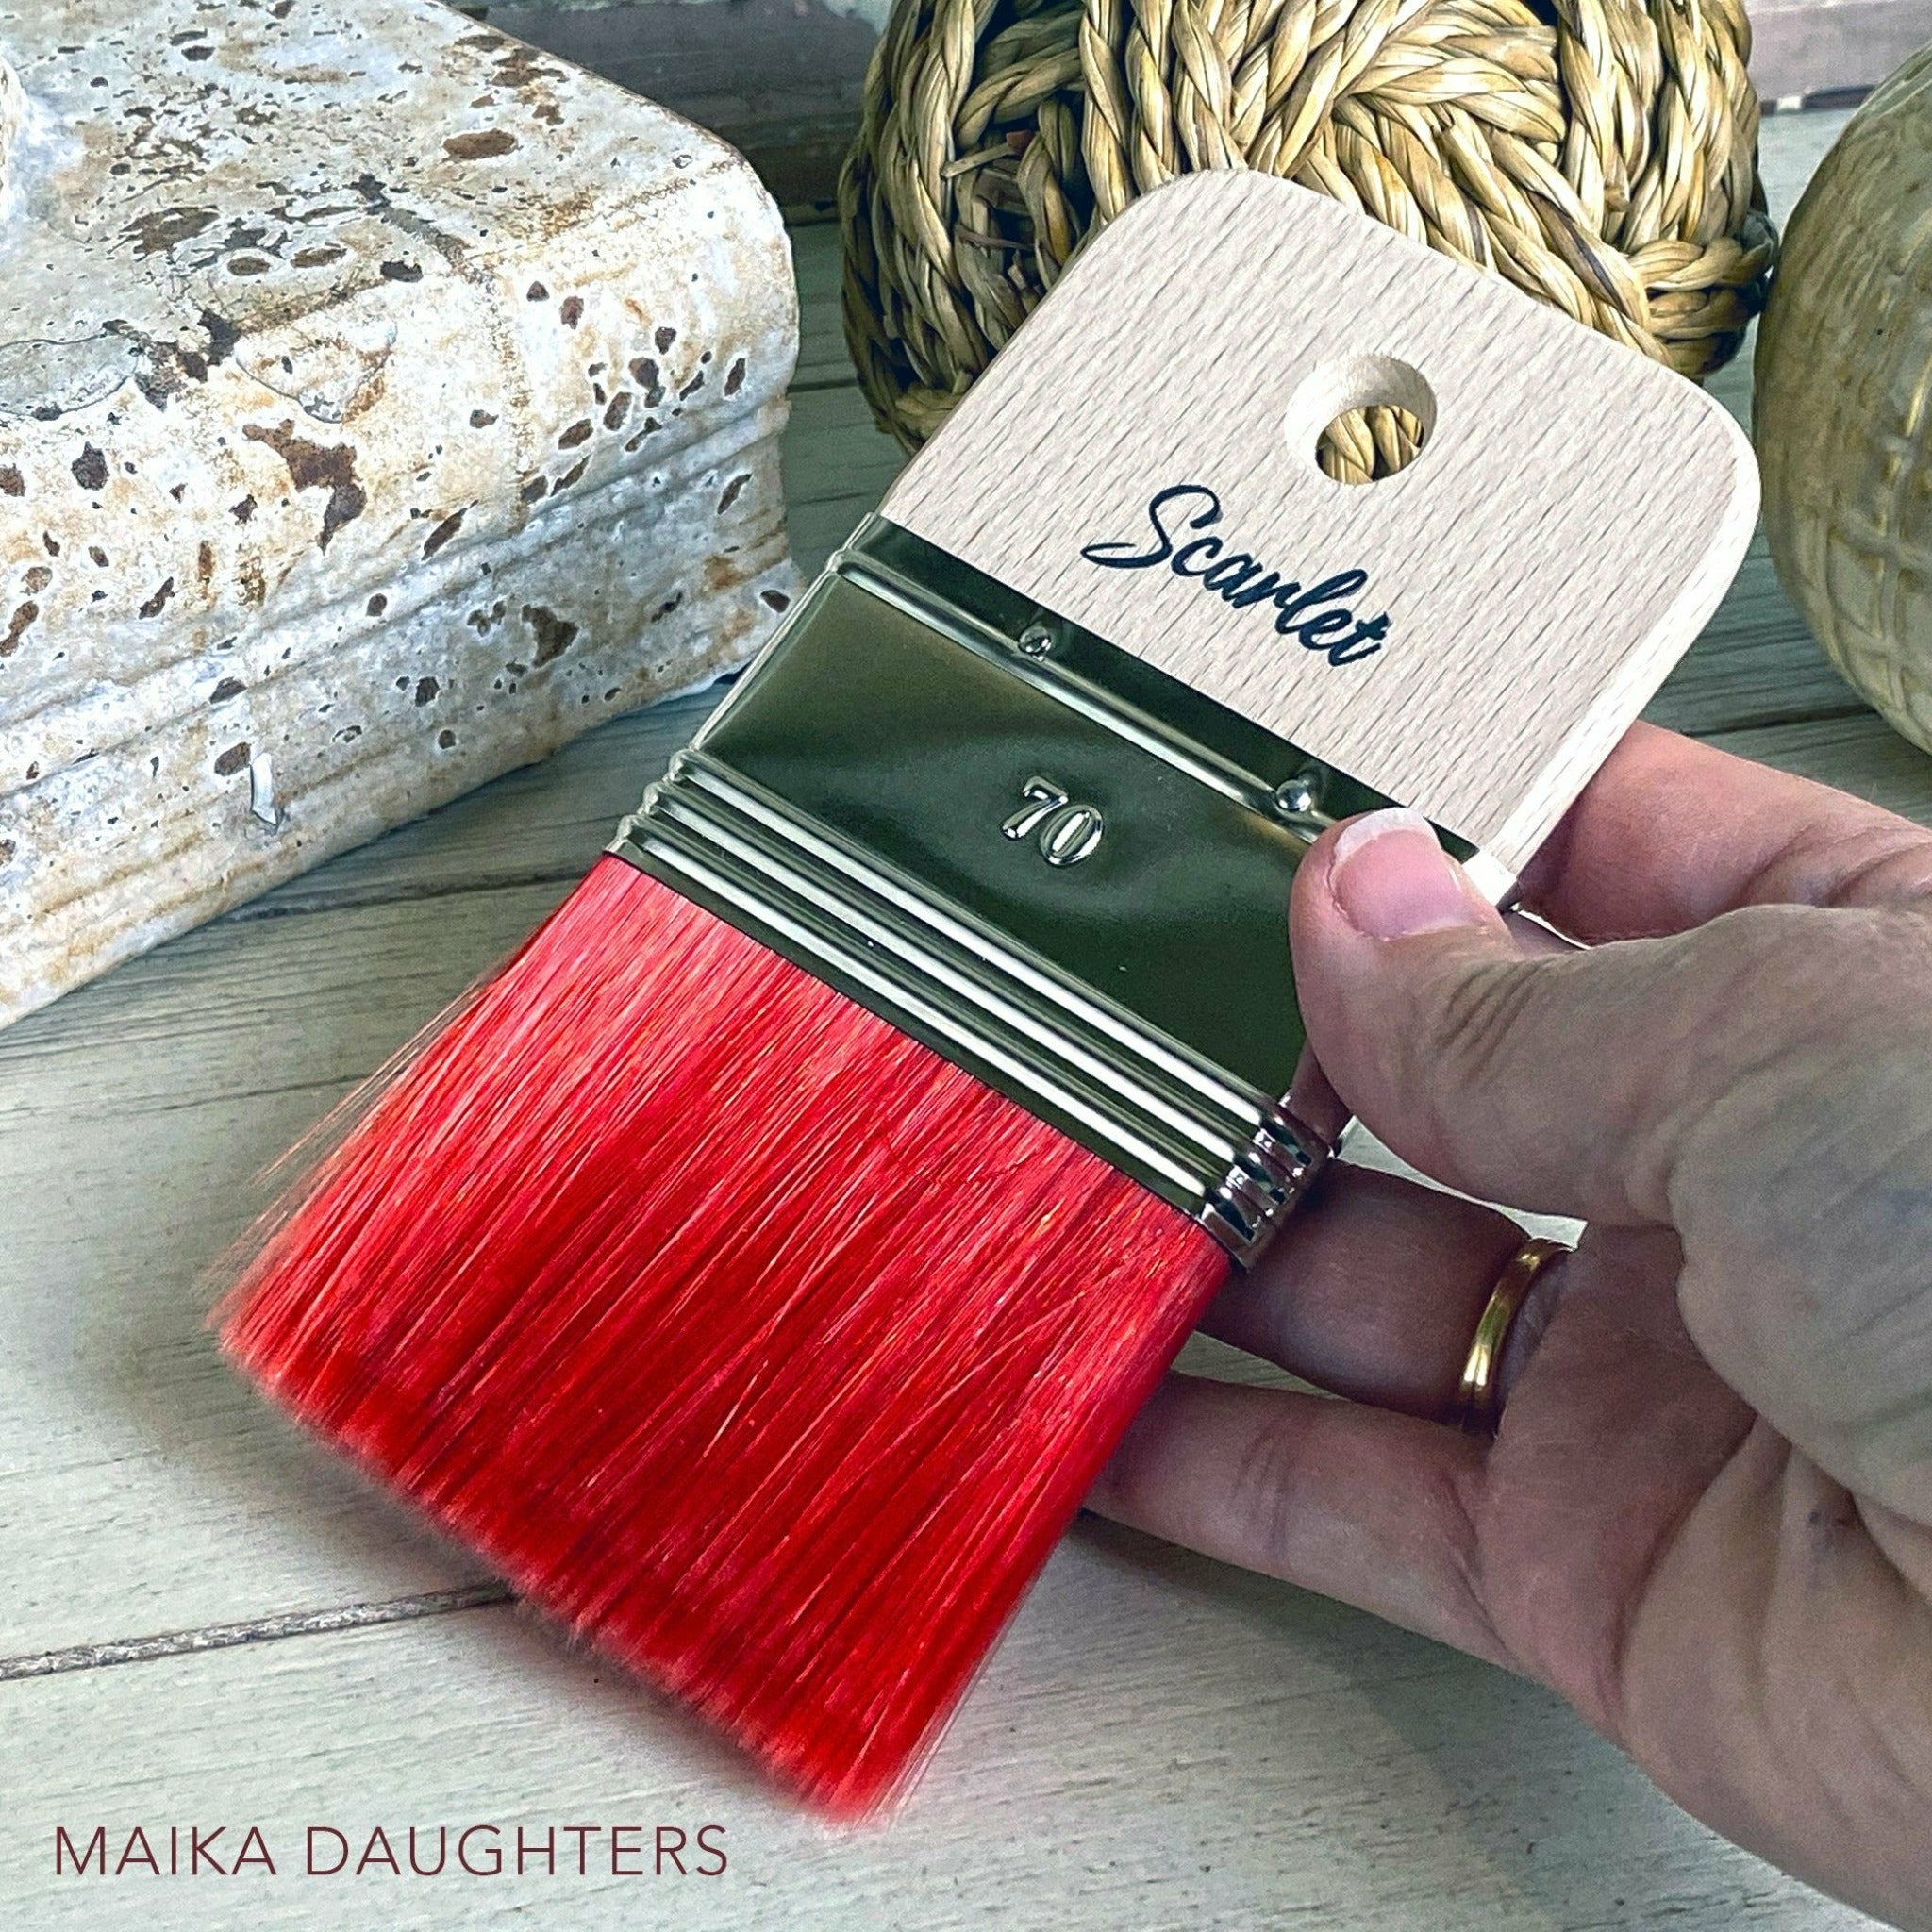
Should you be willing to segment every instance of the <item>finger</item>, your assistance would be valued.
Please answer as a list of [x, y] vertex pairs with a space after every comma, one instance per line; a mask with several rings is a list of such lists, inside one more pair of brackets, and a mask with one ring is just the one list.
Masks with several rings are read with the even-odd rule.
[[1493, 1661], [1508, 1661], [1474, 1590], [1475, 1497], [1484, 1468], [1482, 1447], [1472, 1439], [1433, 1424], [1324, 1397], [1227, 1384], [1174, 1374], [1141, 1410], [1088, 1498], [1088, 1506], [1106, 1516], [1210, 1556], [1332, 1596]]
[[1634, 725], [1524, 873], [1521, 904], [1586, 942], [1682, 931], [1746, 904], [1870, 905], [1932, 898], [1932, 831], [1816, 782], [1775, 771], [1656, 726]]
[[[1793, 1105], [1790, 1067], [1841, 1065], [1866, 1049], [1882, 1054], [1898, 1021], [1897, 979], [1932, 957], [1932, 932], [1895, 915], [1841, 915], [1793, 907], [1742, 911], [1689, 934], [1528, 958], [1414, 813], [1388, 809], [1323, 835], [1298, 871], [1291, 914], [1298, 995], [1311, 1045], [1341, 1097], [1406, 1160], [1454, 1188], [1524, 1209], [1625, 1224], [1671, 1222], [1673, 1183], [1687, 1158], [1718, 1161], [1724, 1121]], [[1847, 941], [1841, 916], [1879, 922]], [[1782, 1058], [1773, 1067], [1765, 1050], [1767, 1025], [1774, 1028]]]
[[1200, 1323], [1206, 1332], [1337, 1394], [1424, 1418], [1440, 1419], [1450, 1413], [1478, 1319], [1501, 1273], [1526, 1238], [1522, 1226], [1488, 1207], [1376, 1170], [1339, 1162], [1329, 1168], [1284, 1238], [1275, 1241], [1255, 1269], [1233, 1276]]

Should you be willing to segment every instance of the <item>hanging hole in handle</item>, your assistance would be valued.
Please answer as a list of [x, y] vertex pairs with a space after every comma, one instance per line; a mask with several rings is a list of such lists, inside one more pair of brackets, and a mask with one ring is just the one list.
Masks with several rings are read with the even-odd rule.
[[1407, 468], [1426, 445], [1436, 423], [1435, 394], [1420, 371], [1393, 357], [1365, 354], [1320, 369], [1305, 379], [1289, 405], [1283, 428], [1290, 450], [1298, 459], [1314, 462], [1331, 480], [1350, 484], [1378, 481]]

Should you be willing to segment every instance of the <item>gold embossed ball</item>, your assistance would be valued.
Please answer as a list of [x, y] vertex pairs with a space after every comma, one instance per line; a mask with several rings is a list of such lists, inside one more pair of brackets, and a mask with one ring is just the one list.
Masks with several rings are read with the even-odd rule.
[[1932, 751], [1932, 45], [1908, 59], [1856, 113], [1818, 170], [1790, 220], [1755, 356], [1754, 435], [1762, 472], [1765, 532], [1781, 582], [1837, 666], [1897, 731]]

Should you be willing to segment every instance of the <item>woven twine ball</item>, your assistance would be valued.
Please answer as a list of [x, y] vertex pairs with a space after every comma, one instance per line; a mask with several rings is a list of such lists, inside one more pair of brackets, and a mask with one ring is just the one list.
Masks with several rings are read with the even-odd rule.
[[[1151, 188], [1196, 168], [1253, 166], [1325, 192], [1438, 249], [1495, 273], [1576, 319], [1694, 377], [1728, 359], [1759, 305], [1774, 244], [1756, 174], [1757, 99], [1746, 76], [1750, 29], [1736, 0], [897, 0], [868, 75], [863, 120], [841, 183], [846, 335], [875, 417], [909, 449], [924, 440], [1065, 268], [1085, 237]], [[1380, 408], [1333, 425], [1322, 455], [1330, 475], [1359, 481], [1402, 466], [1417, 446], [1414, 420]]]
[[1780, 580], [1840, 670], [1900, 733], [1923, 748], [1932, 749], [1932, 47], [1914, 57], [1861, 106], [1825, 158], [1794, 212], [1757, 350], [1754, 412], [1768, 542]]

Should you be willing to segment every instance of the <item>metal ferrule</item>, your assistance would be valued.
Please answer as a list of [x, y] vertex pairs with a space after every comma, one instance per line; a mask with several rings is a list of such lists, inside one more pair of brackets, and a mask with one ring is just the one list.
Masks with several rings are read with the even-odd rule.
[[1056, 619], [910, 534], [874, 518], [841, 553], [739, 685], [621, 828], [614, 851], [933, 1048], [1191, 1215], [1244, 1264], [1257, 1258], [1327, 1156], [1327, 1144], [1286, 1106], [1303, 1043], [1287, 946], [1287, 908], [1292, 874], [1312, 837], [1333, 818], [1389, 802], [1093, 635]]

